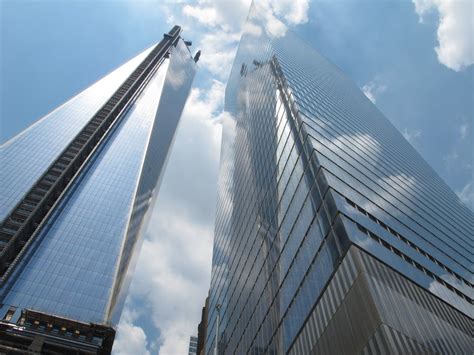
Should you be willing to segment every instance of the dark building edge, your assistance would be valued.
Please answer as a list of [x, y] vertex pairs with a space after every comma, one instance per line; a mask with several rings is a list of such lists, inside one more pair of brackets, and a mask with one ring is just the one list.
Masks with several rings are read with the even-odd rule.
[[207, 323], [208, 318], [209, 296], [206, 297], [206, 298], [204, 307], [202, 309], [201, 318], [200, 322], [198, 326], [198, 333], [197, 352], [196, 350], [197, 355], [204, 355], [205, 353], [205, 345], [207, 332], [208, 322]]

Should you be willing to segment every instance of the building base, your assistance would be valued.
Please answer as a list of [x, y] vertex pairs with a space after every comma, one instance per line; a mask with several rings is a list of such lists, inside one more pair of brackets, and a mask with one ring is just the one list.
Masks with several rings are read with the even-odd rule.
[[293, 354], [472, 354], [474, 325], [472, 319], [439, 299], [424, 289], [396, 272], [370, 255], [354, 246], [351, 246], [328, 285], [324, 293], [311, 312], [289, 352]]
[[115, 336], [115, 330], [111, 327], [94, 324], [87, 324], [34, 311], [16, 308], [5, 305], [0, 308], [0, 353], [17, 354], [110, 354]]

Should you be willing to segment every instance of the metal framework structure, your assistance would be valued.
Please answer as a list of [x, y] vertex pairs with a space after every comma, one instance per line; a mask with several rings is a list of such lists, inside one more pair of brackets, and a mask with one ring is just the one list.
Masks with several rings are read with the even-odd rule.
[[117, 126], [138, 95], [160, 65], [168, 56], [170, 48], [177, 43], [181, 30], [180, 26], [175, 26], [164, 37], [103, 106], [98, 111], [38, 180], [11, 212], [1, 223], [0, 228], [0, 287], [3, 286], [16, 265], [54, 208], [61, 200], [72, 184], [75, 179], [85, 167], [97, 149], [99, 149]]

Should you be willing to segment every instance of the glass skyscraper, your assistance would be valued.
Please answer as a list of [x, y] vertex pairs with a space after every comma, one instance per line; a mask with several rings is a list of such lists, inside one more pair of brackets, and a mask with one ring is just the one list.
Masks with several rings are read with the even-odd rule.
[[225, 106], [232, 118], [224, 121], [218, 199], [209, 301], [206, 347], [206, 354], [249, 354], [386, 354], [468, 354], [473, 350], [473, 214], [353, 82], [325, 58], [298, 38], [274, 18], [252, 7], [236, 56], [226, 89]]
[[179, 26], [175, 26], [160, 42], [138, 55], [35, 123], [1, 147], [0, 270], [1, 281], [0, 302], [0, 352], [15, 348], [21, 352], [64, 353], [110, 353], [119, 319], [151, 206], [154, 202], [179, 120], [195, 74], [196, 66], [188, 47], [191, 43], [181, 40]]
[[198, 338], [195, 336], [191, 336], [190, 339], [189, 344], [188, 355], [196, 355], [197, 353], [197, 348]]

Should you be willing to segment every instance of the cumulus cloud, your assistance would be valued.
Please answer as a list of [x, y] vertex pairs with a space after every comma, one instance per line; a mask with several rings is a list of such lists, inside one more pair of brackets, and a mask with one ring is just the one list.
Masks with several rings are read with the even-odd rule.
[[247, 34], [253, 35], [258, 37], [259, 36], [260, 36], [262, 32], [262, 28], [259, 26], [249, 21], [245, 24], [243, 32], [244, 32]]
[[230, 72], [237, 48], [237, 44], [240, 38], [240, 32], [213, 32], [203, 35], [199, 43], [199, 47], [203, 53], [200, 60], [200, 64], [221, 80], [226, 80]]
[[200, 23], [212, 28], [218, 28], [230, 32], [240, 30], [244, 24], [251, 4], [251, 0], [235, 0], [231, 1], [209, 0], [201, 0], [195, 5], [186, 5], [182, 11], [183, 15], [194, 18]]
[[386, 85], [382, 83], [380, 78], [376, 76], [376, 78], [363, 86], [362, 89], [363, 92], [367, 97], [371, 101], [375, 104], [378, 95], [386, 91], [387, 87]]
[[241, 30], [244, 24], [250, 4], [247, 0], [227, 2], [207, 0], [203, 0], [194, 5], [187, 5], [183, 7], [179, 15], [185, 18], [194, 20], [196, 25], [203, 25], [202, 33], [197, 42], [197, 47], [201, 49], [203, 54], [200, 60], [200, 65], [211, 72], [210, 73], [221, 80], [226, 80], [229, 74], [241, 34]]
[[417, 139], [421, 137], [422, 133], [420, 129], [409, 130], [406, 128], [404, 128], [402, 132], [403, 137], [411, 144], [413, 145], [417, 140]]
[[[123, 317], [118, 329], [118, 341], [114, 348], [120, 354], [146, 354], [146, 345], [150, 349], [151, 337], [148, 342], [143, 329], [137, 326], [136, 317], [132, 317], [134, 308], [147, 309], [146, 317], [160, 335], [157, 341], [160, 354], [171, 354], [186, 353], [190, 335], [196, 334], [202, 307], [209, 288], [212, 251], [213, 229], [215, 210], [217, 175], [220, 143], [221, 125], [217, 123], [226, 115], [222, 113], [225, 84], [214, 79], [209, 88], [193, 88], [183, 114], [182, 121], [164, 178], [157, 204], [150, 219], [150, 223], [137, 265]], [[136, 344], [128, 344], [134, 336]], [[139, 344], [145, 351], [139, 351]]]
[[459, 134], [459, 138], [462, 140], [466, 138], [468, 136], [469, 132], [469, 124], [465, 123], [464, 123], [460, 125], [458, 129]]
[[[202, 50], [201, 65], [221, 80], [226, 80], [231, 68], [240, 37], [244, 28], [253, 34], [260, 35], [262, 29], [255, 25], [245, 24], [251, 2], [250, 0], [221, 1], [215, 0], [202, 0], [194, 5], [187, 5], [182, 8], [180, 15], [187, 19], [192, 19], [197, 24], [203, 25], [206, 29], [196, 45]], [[282, 0], [274, 1], [264, 0], [256, 3], [264, 19], [265, 29], [269, 35], [277, 37], [284, 35], [288, 27], [278, 17], [290, 25], [298, 25], [308, 21], [309, 0]]]
[[447, 154], [443, 156], [443, 160], [445, 164], [446, 168], [450, 169], [451, 168], [454, 166], [458, 165], [457, 162], [459, 158], [459, 155], [456, 149], [454, 148]]
[[457, 194], [460, 200], [467, 206], [472, 210], [474, 210], [474, 187], [472, 182], [468, 182], [464, 187], [464, 188], [459, 191], [456, 191]]
[[257, 11], [252, 14], [258, 18], [259, 22], [263, 25], [265, 32], [271, 37], [280, 37], [284, 36], [288, 28], [287, 25], [292, 26], [306, 23], [308, 20], [309, 0], [280, 0], [276, 1], [266, 0], [262, 0], [254, 3]]
[[435, 49], [440, 63], [455, 71], [460, 71], [474, 63], [473, 13], [473, 2], [469, 0], [412, 0], [415, 6], [415, 10], [423, 24], [425, 14], [433, 11], [437, 12], [439, 16], [439, 23], [437, 31], [438, 46]]
[[[209, 289], [212, 254], [212, 246], [217, 195], [217, 180], [222, 126], [232, 121], [227, 113], [223, 112], [223, 104], [225, 85], [249, 10], [251, 0], [231, 1], [201, 0], [193, 4], [164, 3], [161, 8], [175, 22], [184, 24], [183, 29], [192, 28], [194, 47], [203, 50], [199, 63], [201, 69], [209, 71], [214, 80], [202, 82], [201, 86], [193, 89], [186, 105], [157, 201], [136, 268], [124, 314], [133, 314], [133, 308], [146, 309], [147, 315], [159, 338], [146, 337], [145, 331], [150, 331], [150, 324], [143, 328], [139, 326], [141, 318], [124, 316], [119, 324], [115, 353], [147, 354], [152, 348], [155, 341], [160, 354], [187, 353], [190, 335], [196, 334], [202, 307]], [[307, 21], [308, 0], [292, 2], [286, 0], [264, 4], [269, 11], [268, 16], [281, 16], [290, 26]], [[262, 29], [255, 26], [251, 29], [257, 36]], [[129, 338], [134, 337], [135, 344]]]
[[281, 37], [285, 35], [287, 30], [288, 29], [286, 25], [276, 17], [272, 11], [267, 11], [262, 14], [265, 21], [265, 29], [267, 33], [270, 37], [277, 38]]
[[147, 349], [147, 338], [144, 330], [140, 327], [133, 324], [133, 323], [137, 316], [136, 312], [128, 308], [122, 313], [121, 321], [118, 327], [117, 336], [114, 343], [113, 354], [116, 355], [133, 355], [138, 354], [149, 355], [150, 353]]
[[203, 305], [209, 286], [209, 281], [211, 254], [212, 228], [194, 220], [179, 205], [171, 208], [167, 205], [168, 213], [164, 211], [165, 207], [159, 208], [153, 217], [153, 222], [150, 228], [148, 239], [144, 242], [141, 260], [137, 267], [133, 293], [137, 301], [143, 300], [151, 310], [150, 316], [154, 326], [160, 330], [160, 354], [170, 354], [185, 353], [188, 347], [190, 335], [196, 334], [199, 321], [200, 310]]
[[309, 0], [281, 0], [279, 1], [271, 1], [273, 8], [274, 12], [278, 15], [282, 17], [291, 25], [296, 25], [308, 22], [308, 15], [307, 17], [309, 6]]
[[222, 22], [222, 19], [217, 11], [215, 7], [203, 7], [187, 5], [183, 9], [183, 14], [187, 16], [192, 17], [202, 24], [212, 27], [216, 26]]

